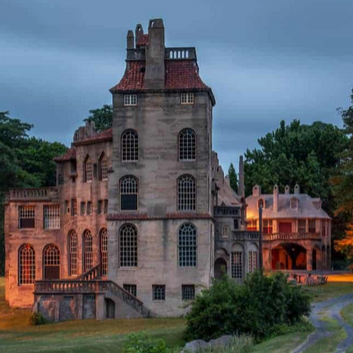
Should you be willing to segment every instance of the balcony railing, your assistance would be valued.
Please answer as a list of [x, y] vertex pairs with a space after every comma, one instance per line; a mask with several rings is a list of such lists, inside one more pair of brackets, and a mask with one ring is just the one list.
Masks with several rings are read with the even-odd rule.
[[214, 206], [214, 216], [217, 217], [233, 217], [238, 216], [240, 215], [240, 211], [239, 207], [225, 206]]
[[270, 234], [264, 234], [263, 236], [263, 240], [266, 241], [287, 240], [318, 240], [322, 239], [320, 233], [274, 233]]
[[223, 234], [218, 234], [216, 239], [218, 242], [237, 241], [255, 241], [255, 242], [259, 240], [259, 232], [255, 231], [244, 231], [232, 230], [231, 234], [227, 237], [221, 235]]
[[50, 188], [37, 188], [17, 189], [13, 189], [8, 192], [6, 196], [6, 201], [35, 201], [39, 200], [40, 201], [45, 200], [51, 201], [49, 200], [57, 199], [58, 195], [58, 189], [54, 187]]
[[181, 47], [179, 48], [166, 48], [165, 51], [165, 59], [168, 60], [191, 60], [196, 59], [196, 49], [193, 47]]

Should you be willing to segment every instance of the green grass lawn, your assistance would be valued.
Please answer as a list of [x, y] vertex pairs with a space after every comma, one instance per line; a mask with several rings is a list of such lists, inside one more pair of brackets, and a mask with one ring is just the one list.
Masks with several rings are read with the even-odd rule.
[[[352, 326], [353, 326], [353, 304], [352, 304], [343, 308], [341, 312], [341, 315], [346, 322]], [[349, 347], [351, 348], [347, 349], [346, 353], [353, 353], [353, 347]]]
[[[12, 309], [8, 307], [4, 300], [4, 279], [0, 277], [0, 352], [12, 353], [31, 352], [59, 352], [76, 353], [111, 352], [118, 353], [122, 352], [122, 347], [128, 333], [142, 331], [148, 331], [152, 336], [165, 339], [168, 346], [182, 348], [185, 343], [182, 338], [186, 320], [182, 318], [128, 319], [98, 321], [94, 320], [71, 321], [40, 326], [29, 326], [28, 321], [30, 310]], [[296, 332], [277, 337], [259, 344], [254, 348], [254, 353], [288, 353], [295, 347], [305, 340], [308, 334], [304, 332]], [[353, 283], [328, 283], [327, 285], [307, 288], [316, 302], [353, 291]], [[351, 315], [353, 320], [353, 306]]]

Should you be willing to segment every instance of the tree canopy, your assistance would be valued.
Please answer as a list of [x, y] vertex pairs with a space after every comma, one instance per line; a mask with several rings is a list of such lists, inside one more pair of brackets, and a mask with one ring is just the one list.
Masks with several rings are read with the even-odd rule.
[[84, 119], [84, 121], [94, 121], [97, 132], [100, 132], [104, 130], [108, 129], [112, 127], [113, 113], [113, 109], [112, 105], [103, 105], [103, 107], [102, 108], [94, 109], [89, 111], [90, 114], [88, 118]]

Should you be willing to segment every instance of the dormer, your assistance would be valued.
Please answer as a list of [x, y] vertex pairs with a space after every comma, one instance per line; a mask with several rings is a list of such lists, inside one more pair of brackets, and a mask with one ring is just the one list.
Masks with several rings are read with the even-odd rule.
[[261, 187], [259, 185], [255, 185], [253, 188], [253, 197], [260, 197], [261, 193]]
[[299, 199], [296, 197], [292, 197], [290, 200], [290, 208], [294, 210], [298, 210], [299, 208]]

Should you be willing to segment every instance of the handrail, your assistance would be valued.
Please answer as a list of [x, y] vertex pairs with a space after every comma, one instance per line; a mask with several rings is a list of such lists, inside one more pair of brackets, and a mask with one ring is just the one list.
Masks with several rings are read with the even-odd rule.
[[97, 279], [101, 277], [101, 271], [100, 264], [97, 264], [97, 265], [93, 267], [84, 273], [77, 277], [75, 278], [78, 280], [83, 280], [85, 281], [90, 280]]
[[264, 241], [286, 240], [309, 240], [307, 239], [320, 240], [321, 238], [321, 234], [319, 233], [284, 233], [278, 232], [280, 233], [264, 234], [263, 237]]

